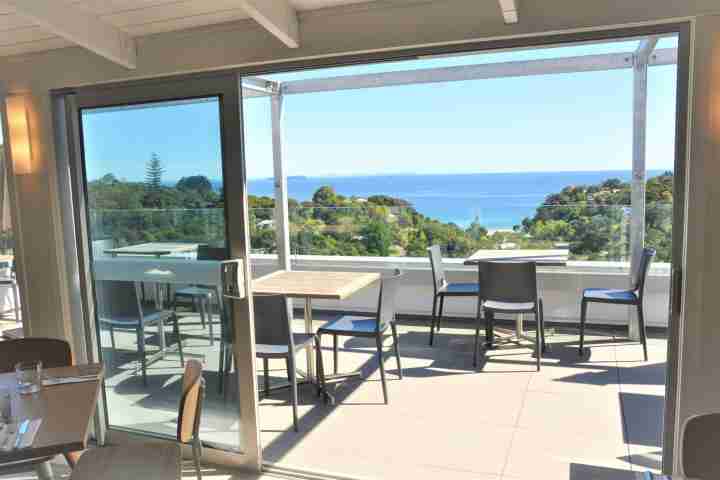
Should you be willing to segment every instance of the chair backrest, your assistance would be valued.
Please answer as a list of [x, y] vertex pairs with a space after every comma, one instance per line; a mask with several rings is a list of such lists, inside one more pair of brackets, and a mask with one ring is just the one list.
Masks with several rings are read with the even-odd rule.
[[229, 256], [225, 247], [215, 247], [207, 245], [199, 245], [197, 251], [197, 260], [227, 260]]
[[73, 364], [73, 359], [71, 349], [69, 343], [64, 340], [48, 338], [37, 338], [29, 337], [27, 338], [17, 339], [0, 342], [0, 373], [5, 373], [14, 371], [15, 365], [20, 362], [41, 360], [43, 368], [52, 368], [69, 366]]
[[254, 294], [253, 299], [254, 312], [255, 340], [255, 344], [290, 346], [292, 351], [293, 344], [291, 332], [290, 317], [288, 310], [289, 306], [284, 295], [260, 295]]
[[402, 276], [402, 272], [396, 270], [394, 276], [383, 278], [381, 282], [378, 304], [377, 323], [376, 330], [380, 331], [395, 321], [396, 309], [396, 300], [399, 283], [399, 280]]
[[96, 306], [99, 318], [127, 317], [140, 319], [141, 306], [140, 302], [139, 285], [134, 282], [128, 281], [111, 281], [104, 280], [95, 282]]
[[656, 254], [656, 250], [651, 248], [644, 248], [641, 257], [640, 261], [637, 266], [637, 269], [634, 273], [634, 280], [633, 289], [636, 291], [639, 298], [643, 297], [646, 278], [652, 261]]
[[536, 266], [535, 262], [488, 261], [481, 264], [483, 281], [481, 293], [484, 300], [512, 303], [537, 303], [537, 289]]
[[441, 250], [439, 245], [433, 245], [427, 249], [430, 261], [433, 278], [433, 284], [435, 295], [447, 282], [443, 266]]
[[717, 451], [717, 447], [720, 443], [720, 413], [712, 413], [692, 417], [686, 423], [682, 435], [681, 461], [683, 470], [682, 474], [688, 478], [707, 479], [715, 479], [720, 478], [720, 456]]
[[202, 374], [202, 365], [198, 360], [193, 359], [186, 361], [182, 385], [182, 393], [180, 398], [177, 433], [177, 440], [182, 443], [186, 443], [194, 438], [198, 438], [202, 405], [204, 398], [205, 383]]

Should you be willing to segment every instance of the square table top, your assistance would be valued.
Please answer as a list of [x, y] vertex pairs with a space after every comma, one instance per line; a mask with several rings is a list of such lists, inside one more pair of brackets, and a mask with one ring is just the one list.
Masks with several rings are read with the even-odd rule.
[[282, 294], [292, 297], [308, 297], [322, 299], [335, 299], [340, 300], [345, 299], [363, 288], [372, 284], [381, 278], [379, 273], [361, 272], [313, 271], [295, 271], [279, 270], [253, 281], [253, 292], [260, 294]]
[[196, 243], [164, 242], [150, 242], [141, 244], [133, 245], [112, 249], [105, 250], [106, 254], [116, 255], [120, 254], [125, 255], [139, 255], [158, 256], [192, 252], [197, 250], [200, 244]]
[[503, 261], [533, 261], [542, 266], [566, 266], [569, 255], [569, 250], [565, 249], [557, 249], [553, 250], [547, 249], [543, 249], [531, 250], [527, 249], [517, 250], [486, 250], [482, 249], [475, 252], [464, 261], [464, 265], [476, 265], [484, 261], [502, 260]]
[[[26, 459], [47, 456], [86, 449], [90, 425], [94, 414], [103, 375], [103, 368], [101, 364], [92, 364], [76, 366], [44, 369], [44, 377], [63, 377], [96, 374], [98, 379], [79, 383], [45, 386], [37, 393], [28, 395], [13, 395], [12, 411], [19, 421], [26, 419], [39, 418], [43, 419], [32, 446], [28, 448], [5, 451], [0, 450], [0, 463], [4, 463]], [[0, 374], [0, 387], [16, 388], [16, 374], [13, 372]]]

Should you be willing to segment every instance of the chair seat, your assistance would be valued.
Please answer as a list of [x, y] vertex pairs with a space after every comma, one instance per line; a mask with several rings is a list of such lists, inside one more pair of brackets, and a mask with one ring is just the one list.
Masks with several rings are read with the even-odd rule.
[[[281, 358], [287, 357], [288, 353], [288, 349], [287, 345], [256, 344], [256, 356], [260, 358], [272, 358], [276, 357]], [[309, 345], [313, 345], [314, 338], [314, 334], [293, 333], [293, 340], [296, 351], [305, 348]]]
[[213, 294], [212, 290], [207, 288], [194, 286], [190, 286], [176, 290], [175, 294], [179, 296], [189, 296], [196, 297], [211, 298]]
[[124, 480], [130, 478], [138, 479], [169, 480], [175, 480], [181, 478], [182, 458], [180, 444], [141, 444], [128, 444], [118, 447], [112, 447], [94, 448], [86, 451], [80, 458], [71, 475], [71, 480]]
[[489, 301], [485, 301], [482, 307], [486, 310], [491, 310], [495, 312], [514, 313], [518, 313], [535, 312], [535, 304], [531, 302], [521, 302], [517, 303], [511, 302]]
[[323, 334], [327, 334], [353, 336], [374, 336], [376, 333], [377, 323], [377, 319], [373, 317], [348, 315], [345, 315], [328, 322], [318, 329], [318, 333]]
[[[129, 315], [106, 315], [100, 316], [100, 322], [115, 327], [136, 328], [139, 324], [139, 319], [137, 315], [127, 314]], [[153, 325], [158, 323], [162, 320], [169, 318], [173, 315], [173, 311], [158, 309], [154, 307], [147, 307], [143, 309], [144, 323], [147, 326]]]
[[475, 283], [448, 283], [438, 291], [438, 295], [455, 296], [476, 296], [479, 292], [479, 285], [476, 281]]
[[610, 289], [596, 288], [591, 288], [583, 290], [583, 300], [607, 303], [613, 303], [634, 304], [638, 302], [638, 299], [635, 293], [631, 290]]

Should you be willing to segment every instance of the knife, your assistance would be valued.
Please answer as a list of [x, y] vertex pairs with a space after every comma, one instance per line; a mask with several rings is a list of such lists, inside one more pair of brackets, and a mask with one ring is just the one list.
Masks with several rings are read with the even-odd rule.
[[15, 449], [19, 448], [19, 447], [22, 443], [22, 438], [23, 436], [27, 431], [30, 422], [27, 418], [21, 422], [21, 423], [18, 429], [16, 440], [14, 446]]

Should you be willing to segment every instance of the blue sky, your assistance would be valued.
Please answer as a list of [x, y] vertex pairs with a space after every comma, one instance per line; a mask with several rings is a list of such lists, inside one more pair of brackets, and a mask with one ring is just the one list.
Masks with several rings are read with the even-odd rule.
[[[630, 169], [632, 138], [632, 74], [629, 70], [480, 80], [286, 96], [285, 104], [284, 145], [289, 174], [311, 176], [392, 173], [446, 173]], [[132, 181], [144, 178], [145, 163], [155, 151], [164, 163], [167, 180], [198, 174], [220, 178], [220, 155], [218, 105], [214, 100], [144, 108], [99, 110], [84, 114], [83, 121], [88, 176], [91, 180], [109, 172]], [[601, 53], [633, 51], [637, 42], [615, 43], [449, 57], [271, 75], [277, 80], [326, 77], [360, 73]], [[673, 163], [675, 88], [676, 78], [674, 65], [650, 68], [648, 118], [648, 169], [671, 169]], [[249, 178], [272, 176], [272, 159], [269, 99], [253, 98], [244, 101], [247, 166]], [[673, 46], [674, 39], [662, 39], [658, 48]]]

